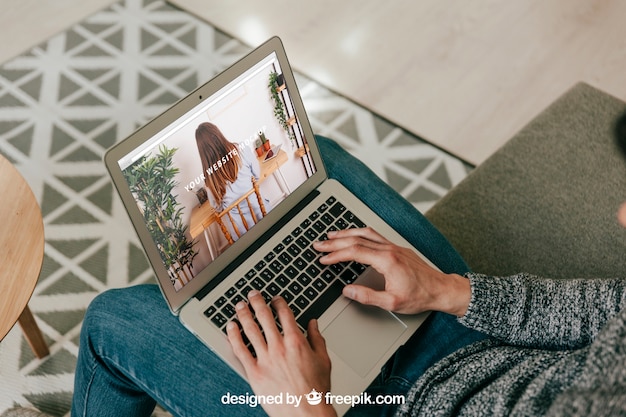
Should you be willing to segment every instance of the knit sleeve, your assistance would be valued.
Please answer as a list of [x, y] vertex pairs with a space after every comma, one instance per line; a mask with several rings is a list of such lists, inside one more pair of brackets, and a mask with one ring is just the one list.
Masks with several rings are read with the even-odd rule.
[[593, 341], [598, 332], [609, 319], [626, 306], [626, 280], [618, 279], [551, 279], [541, 278], [527, 274], [521, 274], [508, 277], [490, 277], [478, 274], [469, 273], [465, 276], [470, 280], [472, 292], [471, 299], [466, 315], [458, 319], [463, 325], [490, 335], [509, 344], [544, 349], [572, 349], [587, 345]]

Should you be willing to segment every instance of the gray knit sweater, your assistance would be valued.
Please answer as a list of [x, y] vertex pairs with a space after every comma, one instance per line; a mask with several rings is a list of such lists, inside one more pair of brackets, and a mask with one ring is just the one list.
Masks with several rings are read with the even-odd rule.
[[472, 298], [466, 315], [458, 320], [464, 325], [490, 335], [493, 339], [475, 343], [463, 348], [440, 361], [419, 379], [409, 393], [405, 404], [398, 410], [398, 415], [421, 416], [626, 416], [626, 280], [597, 279], [593, 280], [551, 280], [523, 274], [503, 279], [468, 273], [472, 289]]

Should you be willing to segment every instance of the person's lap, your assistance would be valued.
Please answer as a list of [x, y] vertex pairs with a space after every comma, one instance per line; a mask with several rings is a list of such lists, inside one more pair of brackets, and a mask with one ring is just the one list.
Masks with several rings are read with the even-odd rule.
[[[179, 323], [177, 318], [170, 313], [156, 285], [143, 285], [104, 293], [93, 302], [86, 315], [81, 342], [72, 415], [83, 409], [85, 398], [92, 406], [108, 405], [112, 415], [120, 416], [125, 408], [133, 416], [149, 415], [156, 401], [177, 415], [196, 416], [213, 415], [212, 410], [227, 410], [229, 415], [264, 415], [260, 406], [222, 404], [222, 397], [228, 394], [244, 396], [253, 394], [247, 383]], [[445, 272], [465, 273], [469, 268], [442, 235], [409, 203], [393, 191], [361, 163], [348, 155], [334, 142], [319, 137], [320, 148], [330, 176], [337, 179], [360, 198]], [[441, 313], [433, 313], [427, 321], [388, 363], [368, 390], [374, 394], [404, 394], [426, 369], [448, 354], [485, 336], [459, 325], [454, 317]], [[350, 416], [390, 414], [392, 409], [356, 407], [350, 411]], [[106, 388], [113, 391], [106, 393], [93, 391]]]

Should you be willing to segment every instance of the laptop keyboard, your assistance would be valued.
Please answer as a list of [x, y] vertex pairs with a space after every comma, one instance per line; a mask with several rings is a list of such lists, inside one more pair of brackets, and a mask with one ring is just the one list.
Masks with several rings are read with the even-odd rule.
[[247, 299], [247, 294], [254, 289], [259, 290], [267, 302], [277, 295], [283, 296], [293, 313], [299, 326], [304, 330], [311, 319], [317, 318], [340, 296], [344, 286], [353, 282], [367, 267], [355, 262], [347, 262], [331, 265], [322, 265], [318, 259], [323, 255], [312, 248], [311, 243], [317, 240], [324, 240], [328, 231], [365, 227], [365, 224], [334, 197], [330, 197], [314, 211], [297, 227], [269, 252], [251, 269], [210, 306], [203, 314], [226, 334], [226, 324], [236, 316], [235, 305], [239, 302]]

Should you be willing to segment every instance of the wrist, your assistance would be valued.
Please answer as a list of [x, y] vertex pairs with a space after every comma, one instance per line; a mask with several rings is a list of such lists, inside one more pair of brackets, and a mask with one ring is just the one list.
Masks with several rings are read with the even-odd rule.
[[440, 295], [439, 303], [437, 310], [460, 317], [464, 316], [466, 314], [471, 298], [471, 288], [470, 281], [466, 278], [457, 274], [447, 274], [442, 281], [443, 285], [443, 289]]

